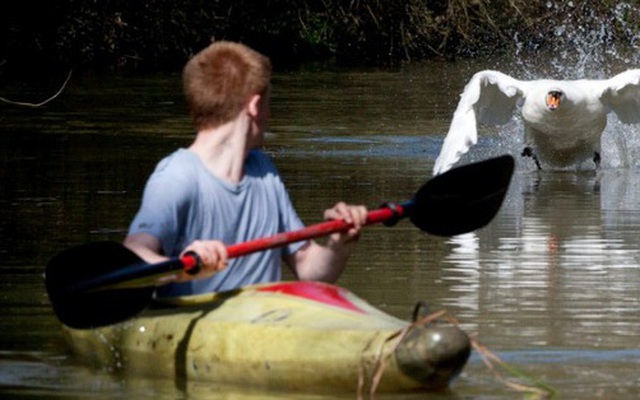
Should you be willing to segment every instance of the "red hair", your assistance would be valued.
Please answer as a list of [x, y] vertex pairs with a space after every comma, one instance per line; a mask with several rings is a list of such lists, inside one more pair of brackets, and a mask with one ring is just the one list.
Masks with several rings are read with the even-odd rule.
[[183, 88], [187, 103], [196, 129], [214, 128], [234, 119], [253, 95], [266, 93], [269, 87], [272, 69], [271, 64], [268, 58], [244, 45], [231, 42], [222, 41], [213, 43], [190, 59], [183, 71]]

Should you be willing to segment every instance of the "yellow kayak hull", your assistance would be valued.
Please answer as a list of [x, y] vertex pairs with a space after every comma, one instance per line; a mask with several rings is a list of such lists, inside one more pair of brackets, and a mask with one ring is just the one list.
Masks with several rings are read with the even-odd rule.
[[379, 391], [438, 390], [445, 389], [464, 367], [470, 352], [469, 339], [460, 329], [446, 325], [419, 325], [396, 318], [377, 309], [347, 290], [333, 285], [310, 282], [281, 282], [246, 287], [235, 291], [178, 298], [155, 303], [136, 318], [102, 328], [82, 330], [65, 327], [65, 332], [75, 352], [85, 361], [99, 368], [140, 376], [170, 378], [178, 382], [195, 381], [295, 391], [341, 390], [348, 391]]

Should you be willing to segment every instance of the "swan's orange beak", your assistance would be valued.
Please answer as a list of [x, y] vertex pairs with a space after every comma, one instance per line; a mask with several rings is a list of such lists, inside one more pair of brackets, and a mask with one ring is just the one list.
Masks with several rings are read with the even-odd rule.
[[546, 100], [546, 104], [549, 110], [553, 111], [555, 110], [559, 107], [562, 95], [562, 93], [557, 91], [552, 91], [547, 94]]

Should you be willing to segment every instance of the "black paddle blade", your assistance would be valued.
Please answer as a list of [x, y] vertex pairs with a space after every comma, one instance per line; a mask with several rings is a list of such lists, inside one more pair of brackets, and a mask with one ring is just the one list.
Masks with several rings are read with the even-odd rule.
[[119, 243], [113, 242], [96, 242], [65, 250], [53, 258], [46, 267], [45, 282], [49, 297], [56, 315], [63, 324], [76, 329], [85, 329], [108, 325], [125, 320], [139, 313], [150, 303], [155, 287], [147, 287], [89, 291], [77, 289], [78, 285], [111, 272], [121, 267], [144, 263], [138, 256]]
[[409, 215], [411, 222], [422, 230], [431, 234], [442, 236], [452, 236], [477, 230], [490, 222], [499, 210], [507, 192], [514, 169], [514, 158], [508, 155], [458, 167], [435, 177], [427, 182], [415, 195]]

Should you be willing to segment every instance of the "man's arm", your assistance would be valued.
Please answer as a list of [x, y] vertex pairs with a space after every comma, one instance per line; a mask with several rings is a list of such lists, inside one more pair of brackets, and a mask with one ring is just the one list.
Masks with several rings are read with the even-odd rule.
[[351, 206], [344, 203], [339, 203], [332, 208], [325, 211], [324, 215], [325, 219], [342, 219], [355, 226], [347, 231], [331, 234], [325, 246], [314, 241], [310, 241], [294, 254], [285, 257], [285, 261], [292, 269], [297, 278], [301, 280], [323, 281], [331, 283], [336, 282], [342, 273], [359, 237], [361, 228], [366, 221], [367, 209], [363, 206]]
[[[219, 241], [194, 241], [180, 254], [183, 255], [188, 252], [195, 252], [198, 256], [202, 267], [200, 272], [196, 275], [185, 275], [178, 280], [185, 281], [195, 279], [201, 279], [212, 275], [216, 272], [227, 267], [227, 253], [225, 245]], [[160, 240], [156, 236], [146, 233], [137, 233], [129, 235], [125, 238], [124, 245], [131, 250], [148, 263], [156, 263], [165, 261], [169, 258], [162, 254], [162, 248]]]
[[136, 233], [127, 236], [124, 241], [124, 245], [131, 250], [148, 263], [155, 263], [167, 260], [169, 258], [162, 254], [162, 248], [160, 241], [157, 237], [147, 233]]

